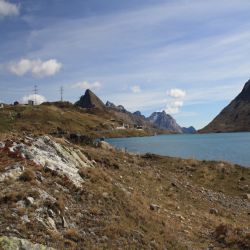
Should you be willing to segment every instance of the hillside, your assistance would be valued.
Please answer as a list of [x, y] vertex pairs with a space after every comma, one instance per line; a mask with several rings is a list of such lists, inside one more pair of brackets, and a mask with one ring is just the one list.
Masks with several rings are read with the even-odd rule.
[[229, 132], [239, 132], [250, 131], [250, 79], [245, 85], [241, 93], [226, 107], [222, 110], [218, 116], [216, 116], [214, 120], [205, 127], [198, 132], [204, 133], [208, 133]]
[[[150, 126], [152, 125], [146, 126], [141, 130], [134, 128], [134, 123], [140, 122], [140, 119], [134, 119], [128, 114], [110, 110], [106, 110], [104, 111], [96, 108], [88, 109], [79, 108], [67, 102], [62, 103], [59, 102], [55, 103], [45, 103], [41, 105], [35, 106], [20, 105], [14, 106], [6, 106], [0, 110], [0, 133], [17, 132], [27, 132], [35, 134], [47, 134], [54, 133], [64, 134], [77, 133], [89, 136], [94, 138], [105, 137], [143, 136], [154, 134], [155, 132], [160, 133], [165, 132]], [[129, 124], [131, 128], [125, 129], [115, 129], [123, 125], [124, 123]]]
[[100, 143], [99, 147], [82, 147], [72, 144], [65, 140], [46, 136], [32, 137], [26, 137], [8, 136], [5, 141], [0, 142], [0, 186], [1, 190], [0, 199], [0, 249], [7, 250], [11, 249], [28, 250], [68, 249], [72, 250], [89, 249], [167, 249], [171, 250], [192, 249], [250, 249], [249, 224], [250, 197], [249, 192], [250, 170], [226, 163], [178, 159], [147, 154], [141, 156], [117, 151], [104, 142]]

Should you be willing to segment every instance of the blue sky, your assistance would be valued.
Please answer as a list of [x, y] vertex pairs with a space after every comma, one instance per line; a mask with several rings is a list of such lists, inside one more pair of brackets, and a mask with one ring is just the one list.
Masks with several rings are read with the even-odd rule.
[[35, 83], [38, 87], [40, 95], [50, 101], [60, 100], [60, 87], [64, 86], [64, 99], [74, 102], [83, 94], [86, 88], [90, 88], [105, 101], [108, 100], [117, 104], [121, 104], [131, 111], [141, 110], [143, 114], [149, 115], [154, 111], [166, 110], [183, 126], [193, 125], [197, 128], [201, 128], [214, 118], [222, 108], [230, 102], [242, 89], [250, 74], [250, 1], [246, 0], [171, 0], [120, 0], [76, 0], [72, 1], [62, 0], [0, 0], [0, 101], [9, 103], [15, 100], [24, 101], [31, 96]]

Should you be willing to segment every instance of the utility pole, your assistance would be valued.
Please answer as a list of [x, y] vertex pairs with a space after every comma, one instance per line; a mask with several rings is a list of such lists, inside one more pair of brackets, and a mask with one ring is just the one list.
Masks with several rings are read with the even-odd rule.
[[36, 97], [37, 99], [38, 90], [37, 85], [34, 85], [34, 91], [33, 89], [34, 95], [34, 102], [35, 106], [37, 104], [37, 100]]
[[63, 102], [63, 94], [64, 90], [62, 85], [60, 89], [61, 98], [61, 102]]

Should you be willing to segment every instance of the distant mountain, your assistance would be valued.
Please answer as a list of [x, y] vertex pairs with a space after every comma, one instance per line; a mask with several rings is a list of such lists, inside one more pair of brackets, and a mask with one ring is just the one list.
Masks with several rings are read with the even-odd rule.
[[150, 128], [158, 129], [170, 132], [179, 133], [194, 133], [196, 132], [193, 127], [187, 128], [183, 128], [179, 126], [173, 117], [168, 114], [164, 111], [160, 112], [154, 112], [151, 116], [147, 118], [138, 111], [132, 113], [126, 110], [124, 106], [120, 105], [116, 105], [108, 100], [105, 105], [92, 91], [88, 89], [83, 96], [81, 96], [80, 100], [75, 103], [75, 105], [84, 108], [90, 109], [95, 108], [100, 109], [113, 114], [117, 121], [123, 123], [130, 124], [130, 126], [144, 126]]
[[132, 114], [134, 115], [141, 118], [145, 119], [145, 116], [140, 113], [142, 112], [139, 111], [137, 111]]
[[109, 108], [119, 111], [124, 112], [129, 112], [123, 107], [125, 106], [119, 105], [117, 106], [113, 103], [109, 101], [107, 101], [105, 105], [108, 109]]
[[182, 130], [182, 129], [177, 123], [175, 119], [164, 111], [160, 112], [156, 112], [152, 113], [152, 114], [148, 119], [150, 122], [159, 128], [164, 129], [166, 129], [172, 132], [177, 133], [183, 133]]
[[192, 126], [191, 126], [187, 128], [186, 127], [182, 127], [182, 132], [186, 134], [193, 134], [197, 133], [196, 129]]
[[107, 101], [105, 105], [106, 107], [111, 108], [116, 108], [116, 105], [113, 103], [109, 101]]
[[154, 112], [150, 117], [146, 118], [153, 124], [157, 127], [161, 129], [165, 129], [175, 133], [183, 133], [192, 134], [196, 133], [196, 129], [195, 128], [191, 126], [187, 128], [183, 127], [180, 126], [172, 116], [168, 114], [164, 111], [160, 112]]
[[89, 108], [87, 109], [96, 108], [101, 109], [105, 108], [105, 106], [104, 104], [91, 90], [87, 89], [84, 95], [80, 97], [80, 100], [75, 103], [75, 105], [84, 108]]
[[210, 123], [205, 127], [198, 132], [203, 133], [210, 133], [229, 132], [233, 132], [250, 131], [250, 79], [245, 85], [242, 91], [228, 106], [224, 108], [218, 116]]

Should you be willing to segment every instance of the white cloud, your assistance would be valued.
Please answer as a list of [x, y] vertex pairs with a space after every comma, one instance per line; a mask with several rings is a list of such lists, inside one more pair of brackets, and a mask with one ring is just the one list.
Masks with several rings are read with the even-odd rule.
[[172, 101], [168, 103], [165, 109], [165, 112], [168, 114], [175, 114], [179, 113], [180, 109], [183, 105], [183, 101]]
[[137, 85], [131, 87], [131, 91], [134, 93], [140, 93], [141, 91], [141, 87]]
[[186, 92], [183, 90], [179, 89], [175, 88], [177, 89], [172, 89], [166, 93], [171, 97], [176, 98], [184, 98], [186, 96]]
[[184, 103], [183, 100], [186, 96], [186, 92], [184, 90], [176, 88], [174, 88], [169, 91], [167, 91], [167, 95], [172, 98], [166, 100], [167, 104], [165, 109], [166, 113], [171, 114], [176, 114], [180, 112], [180, 110]]
[[87, 81], [82, 81], [84, 82], [79, 82], [71, 85], [71, 88], [87, 89], [100, 89], [101, 87], [101, 83], [97, 81], [93, 82], [92, 83]]
[[0, 0], [0, 17], [3, 16], [3, 17], [5, 16], [18, 15], [19, 13], [19, 7], [15, 4], [10, 3], [4, 0]]
[[41, 77], [50, 76], [54, 75], [59, 72], [62, 66], [62, 64], [56, 60], [55, 59], [51, 59], [46, 61], [37, 60], [21, 59], [19, 62], [15, 63], [11, 63], [9, 66], [9, 71], [13, 74], [18, 76], [22, 76], [28, 73], [32, 73], [34, 76]]
[[30, 94], [32, 95], [24, 96], [21, 101], [21, 102], [25, 104], [27, 104], [29, 100], [31, 100], [35, 102], [35, 104], [39, 105], [40, 104], [44, 102], [46, 102], [46, 98], [44, 96], [36, 94], [37, 95], [33, 94]]

